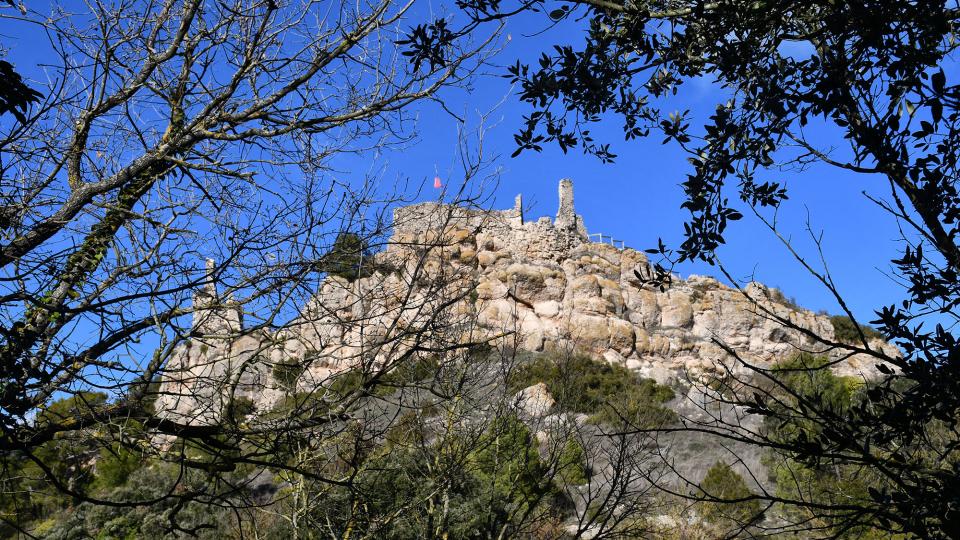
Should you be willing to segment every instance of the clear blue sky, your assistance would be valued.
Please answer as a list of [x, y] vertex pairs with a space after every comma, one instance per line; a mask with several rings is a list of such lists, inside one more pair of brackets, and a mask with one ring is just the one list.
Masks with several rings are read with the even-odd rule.
[[[662, 136], [624, 142], [618, 117], [591, 128], [596, 138], [610, 141], [618, 158], [614, 164], [604, 164], [576, 149], [564, 154], [555, 147], [546, 147], [542, 153], [525, 152], [516, 158], [509, 157], [515, 148], [512, 137], [529, 109], [512, 94], [508, 79], [489, 77], [481, 79], [470, 94], [450, 93], [446, 105], [456, 112], [486, 111], [506, 98], [490, 119], [495, 125], [486, 132], [486, 152], [498, 154], [502, 172], [495, 203], [498, 208], [511, 207], [516, 193], [522, 193], [525, 201], [535, 203], [532, 217], [555, 214], [557, 206], [557, 181], [567, 176], [574, 181], [576, 206], [590, 232], [610, 233], [638, 250], [655, 247], [659, 237], [676, 246], [681, 240], [686, 212], [679, 208], [684, 196], [679, 185], [692, 169], [677, 147], [661, 145]], [[791, 196], [779, 213], [780, 225], [796, 242], [802, 253], [816, 262], [819, 257], [806, 230], [807, 215], [815, 231], [823, 231], [823, 247], [827, 263], [849, 306], [861, 322], [872, 321], [875, 308], [901, 300], [902, 290], [889, 278], [889, 260], [899, 254], [898, 231], [893, 219], [864, 196], [863, 191], [881, 199], [887, 195], [882, 177], [850, 174], [824, 165], [801, 172], [785, 172], [769, 178], [786, 182]], [[755, 276], [761, 282], [778, 287], [804, 307], [836, 313], [841, 310], [831, 295], [807, 274], [762, 223], [744, 209], [745, 219], [732, 224], [726, 245], [720, 251], [721, 260], [736, 278]], [[436, 167], [442, 173], [454, 164], [456, 125], [439, 107], [424, 107], [418, 142], [401, 152], [388, 154], [388, 177], [405, 177], [426, 182], [432, 178]], [[543, 24], [526, 19], [511, 22], [506, 29], [512, 38], [495, 61], [505, 66], [519, 59], [533, 61], [545, 47], [558, 42], [579, 43], [581, 39], [568, 25], [531, 37]], [[703, 120], [724, 97], [722, 92], [705, 80], [688, 83], [672, 103], [676, 109], [692, 109]], [[694, 273], [720, 276], [718, 270], [703, 264], [687, 264], [677, 269], [684, 276]], [[807, 133], [822, 141], [839, 140], [828, 129], [815, 128]], [[433, 195], [428, 189], [422, 198]]]
[[[502, 167], [494, 207], [511, 207], [515, 194], [522, 193], [527, 204], [533, 204], [532, 217], [555, 214], [557, 203], [557, 181], [567, 176], [574, 181], [576, 206], [589, 231], [615, 235], [637, 250], [655, 246], [659, 237], [678, 245], [686, 213], [680, 209], [683, 194], [679, 186], [690, 169], [685, 156], [674, 147], [661, 145], [659, 137], [625, 143], [616, 117], [592, 129], [597, 139], [607, 139], [619, 157], [614, 165], [604, 164], [576, 149], [565, 155], [554, 147], [512, 158], [513, 136], [527, 107], [518, 101], [503, 75], [506, 68], [493, 66], [469, 92], [454, 91], [441, 95], [449, 109], [473, 119], [503, 101], [492, 115], [484, 143], [487, 156], [499, 155], [496, 164]], [[862, 191], [881, 197], [885, 194], [881, 178], [847, 174], [827, 167], [815, 167], [803, 173], [786, 172], [777, 177], [788, 184], [791, 198], [780, 212], [780, 223], [796, 240], [806, 256], [817, 256], [803, 228], [808, 212], [814, 228], [822, 231], [826, 258], [835, 279], [861, 323], [872, 319], [873, 309], [901, 299], [901, 289], [886, 275], [891, 257], [897, 256], [897, 228], [892, 219], [863, 196]], [[752, 276], [769, 285], [778, 286], [805, 308], [838, 312], [836, 301], [804, 272], [774, 237], [748, 211], [744, 220], [733, 224], [720, 257], [738, 278]], [[419, 105], [418, 138], [402, 150], [382, 153], [383, 181], [392, 185], [397, 178], [430, 183], [437, 170], [445, 182], [456, 182], [456, 122], [436, 104]], [[509, 23], [506, 31], [511, 37], [495, 61], [504, 67], [518, 59], [529, 61], [555, 42], [580, 42], [576, 29], [567, 24], [537, 35], [545, 18], [521, 19]], [[37, 64], [43, 61], [45, 37], [0, 20], [2, 40], [11, 50], [7, 58], [26, 74], [37, 74]], [[677, 108], [690, 108], [704, 118], [724, 96], [708, 82], [698, 81], [686, 85], [675, 101]], [[339, 161], [337, 177], [361, 177], [370, 170], [371, 156]], [[717, 275], [715, 268], [691, 264], [678, 268], [683, 276], [693, 273]], [[429, 199], [437, 193], [428, 187], [420, 198]], [[822, 136], [827, 141], [832, 135], [824, 129]]]

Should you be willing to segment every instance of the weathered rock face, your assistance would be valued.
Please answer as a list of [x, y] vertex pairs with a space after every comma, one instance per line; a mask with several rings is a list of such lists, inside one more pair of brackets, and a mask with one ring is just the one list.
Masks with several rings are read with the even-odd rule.
[[[257, 403], [275, 401], [284, 393], [271, 381], [270, 368], [277, 363], [299, 362], [307, 369], [298, 384], [303, 388], [318, 384], [331, 373], [369, 362], [389, 363], [410, 349], [428, 342], [472, 342], [493, 338], [527, 350], [578, 350], [619, 363], [663, 382], [683, 371], [710, 371], [721, 363], [743, 370], [719, 344], [729, 347], [745, 362], [766, 367], [801, 350], [831, 354], [801, 331], [786, 329], [777, 317], [831, 340], [834, 332], [829, 318], [791, 305], [780, 292], [754, 282], [741, 290], [728, 287], [709, 277], [695, 276], [676, 280], [666, 292], [647, 288], [638, 276], [651, 274], [647, 258], [637, 251], [589, 241], [581, 217], [574, 213], [571, 183], [561, 182], [561, 206], [556, 220], [524, 221], [520, 198], [513, 210], [479, 211], [427, 202], [395, 210], [393, 235], [387, 249], [374, 256], [374, 274], [351, 282], [330, 276], [299, 318], [278, 332], [247, 335], [235, 341], [197, 338], [177, 351], [169, 365], [181, 377], [165, 384], [182, 392], [224, 374], [240, 379], [244, 388], [265, 387], [255, 393]], [[873, 374], [873, 360], [854, 356], [835, 368], [844, 375]], [[160, 406], [183, 413], [197, 409], [191, 397], [167, 399]], [[213, 309], [209, 317], [224, 316]], [[204, 291], [205, 299], [217, 291]]]

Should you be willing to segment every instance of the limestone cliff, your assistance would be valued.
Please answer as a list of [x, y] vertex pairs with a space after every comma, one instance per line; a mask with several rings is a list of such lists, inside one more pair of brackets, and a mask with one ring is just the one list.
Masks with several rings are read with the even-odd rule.
[[[274, 379], [272, 365], [296, 363], [305, 369], [295, 384], [302, 388], [318, 384], [334, 372], [370, 363], [387, 364], [446, 346], [489, 339], [531, 351], [550, 349], [583, 351], [663, 381], [685, 371], [714, 370], [718, 361], [742, 370], [717, 343], [726, 344], [747, 362], [767, 366], [801, 350], [833, 354], [798, 330], [788, 330], [770, 315], [775, 314], [830, 340], [834, 332], [829, 318], [791, 305], [780, 292], [753, 282], [742, 290], [730, 288], [709, 277], [678, 278], [666, 292], [646, 287], [636, 274], [649, 275], [651, 269], [644, 253], [590, 241], [582, 218], [574, 211], [572, 184], [566, 179], [560, 182], [560, 209], [555, 219], [524, 220], [521, 198], [512, 210], [488, 211], [425, 202], [394, 211], [394, 227], [388, 247], [368, 261], [364, 276], [352, 282], [329, 276], [298, 318], [277, 332], [261, 330], [236, 336], [227, 331], [239, 325], [239, 315], [221, 307], [201, 311], [195, 321], [195, 336], [176, 350], [170, 361], [164, 389], [175, 393], [160, 400], [162, 410], [214, 419], [227, 386], [265, 406], [283, 396], [282, 384]], [[873, 361], [853, 356], [835, 368], [845, 374], [873, 374]], [[196, 302], [211, 302], [216, 290], [201, 291]]]

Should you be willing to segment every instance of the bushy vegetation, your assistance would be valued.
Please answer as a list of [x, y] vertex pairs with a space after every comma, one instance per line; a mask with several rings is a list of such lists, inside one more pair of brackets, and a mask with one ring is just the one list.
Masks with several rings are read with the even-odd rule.
[[[0, 538], [18, 537], [20, 527], [34, 537], [55, 540], [90, 538], [106, 539], [171, 538], [181, 537], [185, 531], [175, 531], [170, 524], [177, 523], [186, 530], [194, 528], [201, 538], [220, 538], [215, 534], [201, 534], [207, 528], [216, 529], [217, 514], [198, 502], [181, 505], [173, 498], [145, 506], [108, 506], [86, 502], [87, 498], [128, 503], [161, 498], [177, 486], [179, 490], [194, 489], [202, 493], [214, 493], [202, 473], [153, 461], [127, 442], [144, 431], [139, 423], [131, 420], [113, 427], [109, 434], [103, 426], [94, 428], [104, 432], [98, 447], [81, 431], [58, 437], [34, 450], [31, 456], [23, 452], [6, 452], [0, 458], [2, 488], [0, 492]], [[80, 393], [51, 403], [38, 415], [37, 423], [55, 423], [108, 401], [103, 393]], [[59, 486], [49, 483], [50, 473], [66, 484]], [[47, 472], [38, 465], [37, 460], [52, 468]], [[116, 442], [101, 444], [110, 438]]]
[[282, 388], [287, 391], [291, 391], [296, 387], [296, 383], [305, 371], [305, 367], [304, 363], [293, 361], [276, 362], [271, 369], [274, 381]]
[[557, 465], [558, 475], [564, 484], [573, 485], [579, 485], [584, 484], [589, 480], [586, 462], [586, 456], [582, 444], [574, 438], [569, 438], [564, 444], [563, 449], [559, 456]]
[[352, 486], [341, 486], [328, 490], [322, 503], [311, 509], [309, 518], [312, 522], [325, 523], [337, 536], [349, 530], [361, 536], [371, 534], [377, 538], [400, 540], [425, 537], [471, 539], [498, 537], [526, 537], [519, 525], [529, 514], [549, 516], [570, 507], [554, 478], [555, 474], [540, 458], [533, 433], [516, 417], [508, 414], [491, 422], [477, 439], [442, 439], [425, 446], [410, 444], [374, 451], [358, 469]]
[[706, 501], [700, 503], [700, 514], [706, 521], [717, 524], [728, 524], [738, 526], [744, 526], [758, 519], [761, 511], [760, 500], [752, 499], [753, 494], [742, 477], [727, 464], [718, 461], [709, 470], [699, 486], [697, 497]]
[[[223, 539], [233, 528], [230, 512], [195, 501], [180, 504], [176, 499], [167, 499], [149, 505], [112, 507], [86, 502], [80, 502], [47, 515], [31, 527], [30, 533], [45, 540], [70, 540], [87, 538], [129, 540], [150, 538], [163, 539], [193, 537], [203, 540]], [[183, 490], [196, 490], [202, 493], [216, 491], [208, 486], [206, 476], [196, 471], [181, 469], [170, 464], [143, 463], [120, 484], [109, 489], [96, 490], [96, 495], [119, 501], [136, 501], [162, 498], [174, 485]]]
[[372, 260], [369, 248], [364, 238], [353, 232], [341, 232], [337, 237], [329, 252], [322, 257], [318, 265], [318, 271], [343, 278], [351, 282], [359, 278], [370, 275]]
[[[112, 484], [128, 474], [132, 456], [116, 447], [100, 449], [87, 443], [85, 438], [74, 432], [54, 439], [33, 450], [32, 457], [23, 451], [6, 452], [0, 455], [0, 480], [3, 484], [0, 493], [0, 535], [7, 536], [16, 532], [11, 524], [44, 519], [66, 509], [76, 502], [73, 497], [50, 487], [46, 481], [47, 472], [38, 465], [37, 460], [46, 465], [50, 473], [60, 478], [71, 491], [82, 492], [97, 484]], [[75, 395], [54, 401], [43, 408], [36, 419], [38, 425], [58, 424], [78, 415], [86, 414], [93, 408], [106, 402], [108, 397], [104, 393], [82, 392]], [[104, 479], [96, 478], [94, 468], [89, 465], [100, 453], [104, 453]]]
[[561, 410], [589, 414], [591, 422], [617, 425], [625, 422], [645, 427], [666, 425], [676, 420], [676, 413], [661, 405], [675, 397], [670, 388], [639, 376], [634, 372], [622, 366], [596, 361], [585, 355], [564, 356], [544, 353], [536, 356], [518, 366], [511, 375], [508, 381], [511, 391], [517, 392], [529, 386], [542, 382], [547, 386]]
[[73, 418], [86, 415], [107, 401], [107, 395], [101, 392], [93, 392], [87, 391], [78, 393], [69, 397], [54, 401], [47, 406], [42, 408], [38, 415], [37, 420], [38, 425], [51, 424], [58, 424]]
[[102, 449], [94, 465], [95, 473], [94, 487], [104, 489], [114, 488], [124, 485], [132, 474], [144, 465], [142, 455], [118, 443]]
[[254, 402], [250, 398], [239, 396], [234, 396], [226, 406], [225, 417], [228, 421], [235, 423], [241, 421], [246, 417], [256, 412], [256, 407]]
[[[852, 521], [860, 524], [850, 527], [851, 519], [842, 509], [849, 501], [870, 500], [871, 492], [881, 486], [881, 478], [868, 468], [836, 463], [824, 458], [802, 461], [771, 455], [767, 460], [771, 476], [775, 479], [777, 496], [785, 500], [805, 500], [823, 506], [823, 510], [814, 515], [805, 509], [782, 505], [777, 509], [785, 515], [797, 520], [813, 520], [819, 528], [828, 531], [840, 538], [889, 538], [872, 531], [870, 518], [861, 517]], [[791, 444], [814, 444], [818, 438], [825, 436], [823, 423], [811, 416], [791, 415], [788, 409], [803, 407], [818, 411], [817, 415], [844, 416], [866, 399], [869, 389], [860, 378], [837, 376], [829, 367], [827, 357], [804, 353], [776, 366], [772, 375], [785, 389], [771, 391], [782, 399], [783, 414], [765, 423], [773, 440]]]
[[786, 306], [794, 310], [800, 310], [802, 308], [794, 297], [787, 297], [779, 287], [772, 287], [768, 289], [770, 299], [778, 303]]
[[[282, 367], [280, 377], [286, 377], [284, 385], [288, 390], [288, 394], [278, 401], [272, 410], [264, 413], [264, 418], [280, 418], [295, 414], [314, 416], [326, 409], [328, 403], [334, 402], [354, 393], [368, 397], [381, 397], [389, 395], [400, 389], [420, 384], [428, 384], [440, 368], [439, 360], [433, 356], [419, 356], [411, 359], [383, 373], [372, 373], [363, 369], [351, 369], [334, 374], [319, 387], [311, 390], [294, 391], [296, 381], [304, 371], [302, 367], [288, 369]], [[276, 371], [279, 366], [286, 366], [290, 364], [276, 364], [274, 376], [280, 382]]]
[[[144, 506], [105, 506], [66, 496], [48, 484], [41, 471], [32, 468], [25, 456], [6, 455], [3, 465], [24, 473], [3, 475], [6, 482], [16, 478], [17, 486], [5, 485], [0, 512], [35, 537], [47, 539], [224, 538], [256, 537], [270, 539], [290, 539], [295, 515], [301, 535], [320, 524], [337, 537], [365, 536], [397, 540], [424, 536], [472, 539], [496, 537], [563, 538], [563, 523], [575, 510], [568, 491], [590, 480], [587, 450], [576, 436], [556, 434], [547, 446], [508, 407], [490, 417], [473, 416], [455, 426], [446, 422], [447, 409], [428, 405], [402, 415], [376, 440], [347, 425], [339, 434], [305, 447], [302, 440], [284, 439], [263, 447], [265, 463], [285, 464], [297, 459], [316, 460], [315, 474], [342, 482], [318, 482], [299, 473], [235, 462], [233, 471], [205, 469], [205, 464], [224, 463], [232, 442], [219, 439], [203, 446], [181, 440], [172, 442], [165, 454], [144, 455], [117, 439], [116, 444], [95, 448], [70, 440], [58, 440], [41, 450], [60, 454], [44, 461], [63, 464], [58, 474], [71, 480], [71, 488], [86, 497], [115, 501], [161, 500]], [[343, 371], [314, 392], [290, 392], [274, 411], [259, 413], [266, 421], [322, 415], [330, 404], [350, 393], [390, 400], [398, 388], [431, 384], [441, 366], [436, 357], [422, 357], [374, 379], [362, 370]], [[636, 393], [658, 404], [673, 396], [665, 389], [639, 379], [615, 380], [630, 372], [581, 358], [567, 366], [585, 378], [588, 402], [576, 405], [576, 410], [599, 415], [608, 404], [603, 392]], [[50, 417], [95, 401], [101, 404], [107, 396], [83, 395], [52, 403], [46, 410]], [[230, 403], [224, 421], [241, 422], [254, 412], [252, 401], [238, 396]], [[276, 493], [254, 503], [249, 479], [261, 474]], [[556, 385], [559, 375], [540, 360], [527, 364], [527, 377], [546, 375]], [[312, 492], [307, 506], [294, 493]], [[15, 535], [14, 527], [4, 526], [0, 537]], [[296, 456], [306, 448], [311, 456]], [[133, 424], [123, 429], [141, 429]]]
[[838, 414], [842, 414], [852, 403], [858, 391], [863, 388], [863, 380], [857, 377], [836, 375], [828, 365], [828, 360], [825, 356], [801, 353], [774, 366], [773, 375], [777, 380], [797, 395], [793, 398], [809, 400]]
[[850, 317], [843, 315], [834, 315], [829, 318], [834, 330], [836, 340], [845, 343], [859, 343], [861, 340], [861, 333], [868, 341], [874, 339], [883, 337], [882, 335], [872, 327], [864, 325], [859, 325], [859, 332], [858, 326]]
[[[175, 444], [169, 450], [191, 464], [187, 469], [142, 454], [118, 437], [115, 444], [93, 447], [76, 438], [58, 438], [37, 450], [75, 492], [107, 500], [142, 500], [196, 489], [203, 496], [226, 492], [217, 507], [198, 501], [169, 499], [155, 505], [110, 508], [82, 501], [52, 488], [27, 455], [7, 454], [2, 462], [6, 470], [0, 512], [7, 521], [21, 523], [37, 538], [175, 538], [190, 532], [200, 538], [234, 537], [255, 529], [262, 538], [289, 538], [292, 522], [282, 516], [297, 512], [303, 523], [323, 523], [337, 534], [370, 534], [383, 539], [411, 539], [427, 528], [451, 538], [477, 539], [498, 535], [530, 537], [533, 529], [559, 531], [574, 509], [568, 491], [588, 482], [592, 474], [584, 446], [576, 436], [558, 439], [549, 451], [513, 413], [489, 419], [474, 418], [484, 429], [472, 432], [468, 425], [441, 434], [439, 424], [445, 424], [443, 408], [426, 407], [403, 414], [379, 440], [359, 440], [349, 429], [310, 452], [351, 457], [318, 463], [318, 474], [351, 480], [312, 488], [320, 495], [307, 508], [291, 507], [290, 491], [296, 487], [281, 469], [268, 471], [268, 482], [282, 491], [270, 500], [269, 513], [250, 507], [244, 481], [259, 469], [239, 465], [230, 475], [235, 485], [206, 484], [207, 480], [226, 476], [204, 471], [203, 464], [215, 462], [210, 452], [230, 452], [228, 447]], [[591, 422], [609, 425], [664, 425], [676, 420], [675, 414], [663, 405], [674, 397], [673, 391], [624, 368], [577, 355], [540, 354], [523, 358], [508, 379], [509, 393], [540, 382], [546, 384], [562, 411], [588, 414]], [[355, 393], [365, 397], [388, 398], [400, 388], [431, 384], [441, 367], [438, 358], [426, 355], [381, 375], [353, 369], [336, 375], [315, 392], [292, 392], [264, 419], [323, 414], [329, 404]], [[868, 497], [880, 481], [868, 471], [825, 463], [770, 458], [766, 460], [778, 495], [840, 506], [848, 498]], [[828, 413], [841, 415], [865, 397], [867, 389], [857, 378], [835, 376], [824, 357], [802, 354], [776, 366], [770, 375], [790, 390], [782, 394], [784, 408], [801, 399]], [[744, 481], [729, 465], [719, 462], [712, 466], [693, 495], [703, 526], [714, 532], [757, 523], [763, 509]], [[49, 423], [107, 401], [106, 395], [87, 393], [52, 402], [36, 420]], [[815, 439], [820, 426], [806, 419], [764, 425], [781, 440]], [[826, 513], [814, 517], [818, 527], [845, 538], [872, 537], [869, 523], [841, 531], [842, 520]], [[254, 411], [252, 401], [238, 396], [228, 407], [227, 421], [238, 422]], [[275, 443], [267, 462], [286, 463], [298, 449], [296, 440]], [[777, 515], [805, 519], [795, 507], [776, 506]], [[0, 536], [14, 535], [14, 527], [3, 525]], [[245, 509], [241, 515], [228, 509], [234, 502]], [[132, 422], [120, 431], [143, 429]]]

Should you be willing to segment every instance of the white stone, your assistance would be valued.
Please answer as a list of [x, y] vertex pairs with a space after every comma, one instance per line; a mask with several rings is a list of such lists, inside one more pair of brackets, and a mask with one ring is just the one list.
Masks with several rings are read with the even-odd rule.
[[533, 418], [540, 418], [546, 416], [553, 410], [556, 405], [555, 400], [544, 383], [540, 382], [521, 391], [516, 396], [514, 401], [518, 409]]
[[560, 311], [560, 303], [554, 300], [545, 301], [534, 303], [534, 309], [537, 315], [544, 318], [551, 318], [557, 316]]

